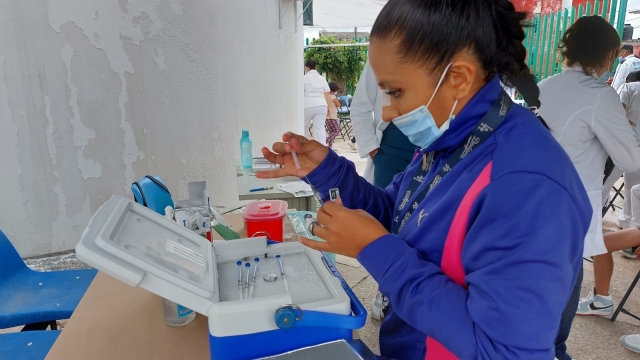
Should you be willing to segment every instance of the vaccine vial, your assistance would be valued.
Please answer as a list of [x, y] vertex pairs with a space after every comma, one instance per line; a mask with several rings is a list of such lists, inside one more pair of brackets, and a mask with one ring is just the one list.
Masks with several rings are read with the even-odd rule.
[[169, 300], [162, 298], [164, 318], [166, 325], [171, 326], [183, 326], [189, 323], [195, 319], [196, 315], [194, 311]]

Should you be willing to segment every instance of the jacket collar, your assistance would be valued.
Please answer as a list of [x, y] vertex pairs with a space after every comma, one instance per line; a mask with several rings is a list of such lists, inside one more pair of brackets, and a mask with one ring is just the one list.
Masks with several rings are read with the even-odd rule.
[[481, 88], [450, 123], [449, 129], [443, 133], [441, 137], [430, 146], [421, 152], [440, 151], [455, 151], [460, 144], [464, 141], [477, 125], [483, 116], [487, 113], [503, 91], [499, 78], [496, 76]]

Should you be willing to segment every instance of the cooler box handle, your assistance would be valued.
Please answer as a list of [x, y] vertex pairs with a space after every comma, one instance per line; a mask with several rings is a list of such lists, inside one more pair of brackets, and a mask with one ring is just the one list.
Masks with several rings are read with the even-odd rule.
[[349, 297], [351, 306], [352, 315], [342, 315], [305, 310], [299, 320], [295, 322], [294, 326], [301, 327], [321, 327], [328, 328], [359, 329], [364, 327], [367, 317], [367, 311], [350, 288], [344, 279], [332, 263], [330, 259], [323, 253], [322, 259], [324, 263], [334, 276], [340, 280], [343, 288]]

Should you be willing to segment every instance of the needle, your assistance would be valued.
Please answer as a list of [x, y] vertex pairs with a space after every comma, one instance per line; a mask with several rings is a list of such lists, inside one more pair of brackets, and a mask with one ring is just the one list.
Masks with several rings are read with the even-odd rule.
[[254, 289], [256, 275], [259, 261], [259, 258], [256, 257], [254, 260], [256, 264], [255, 265], [253, 275], [251, 279], [251, 281], [249, 291], [249, 298], [252, 298]]
[[245, 265], [245, 266], [247, 269], [246, 276], [246, 280], [244, 288], [244, 298], [247, 299], [249, 298], [249, 282], [250, 270], [250, 266], [251, 266], [249, 262], [248, 261]]
[[237, 261], [238, 269], [238, 283], [239, 299], [242, 300], [243, 298], [242, 278], [242, 269], [241, 264], [242, 266], [242, 261]]
[[285, 287], [285, 291], [288, 293], [289, 291], [288, 284], [287, 284], [285, 272], [284, 273], [281, 257], [282, 256], [278, 254], [276, 257], [277, 261], [278, 261], [281, 273], [281, 277], [283, 281], [283, 283]]
[[301, 168], [298, 157], [296, 152], [290, 144], [291, 149], [291, 153], [297, 170], [301, 169]]

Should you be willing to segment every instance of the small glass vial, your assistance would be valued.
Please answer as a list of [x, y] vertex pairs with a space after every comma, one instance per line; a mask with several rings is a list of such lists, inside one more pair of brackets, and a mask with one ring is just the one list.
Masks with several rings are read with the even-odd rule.
[[162, 298], [163, 306], [164, 318], [166, 325], [171, 326], [182, 326], [187, 324], [194, 320], [197, 314], [192, 310], [178, 304], [169, 300]]

